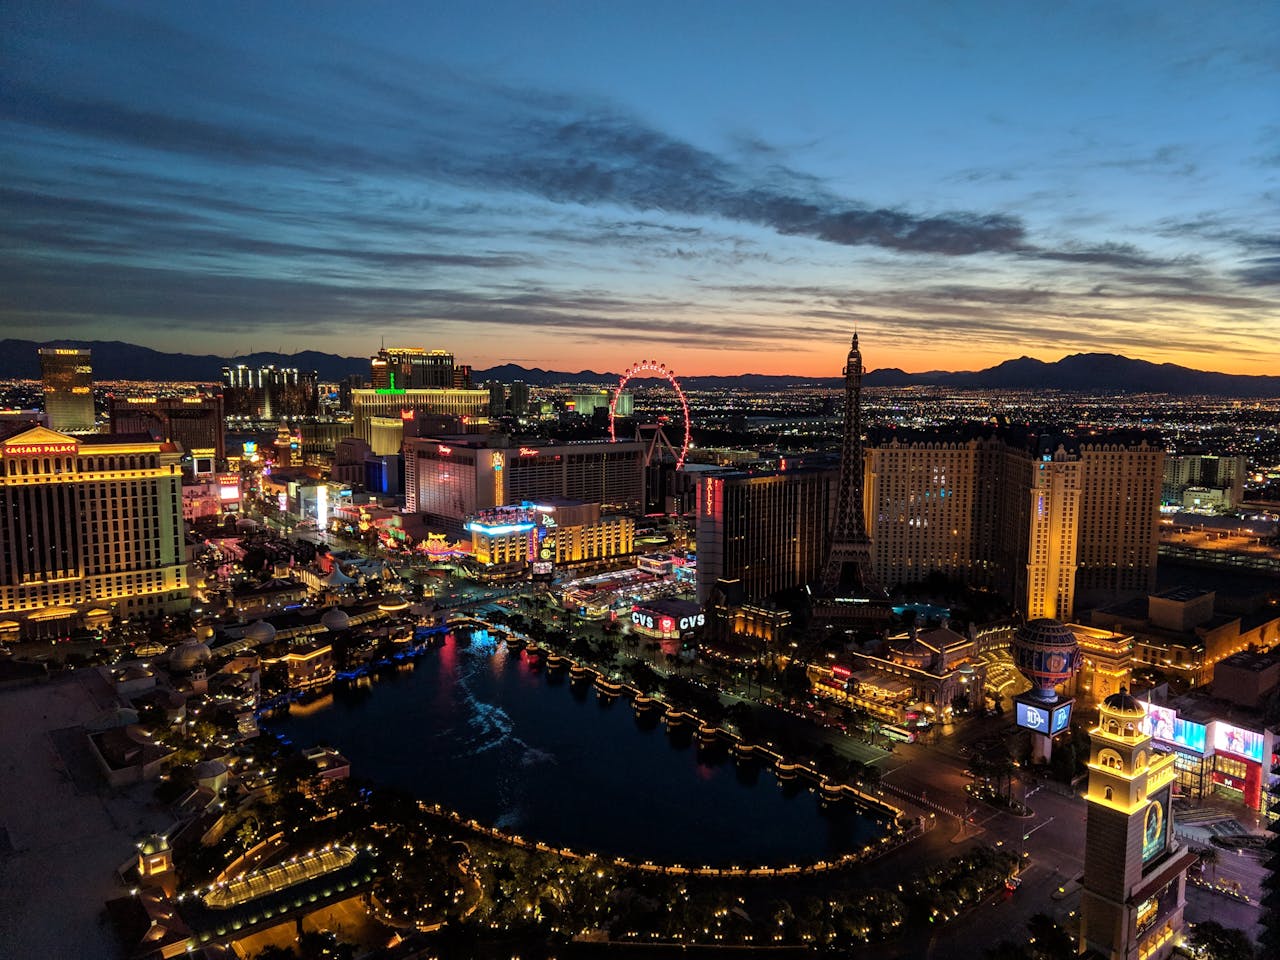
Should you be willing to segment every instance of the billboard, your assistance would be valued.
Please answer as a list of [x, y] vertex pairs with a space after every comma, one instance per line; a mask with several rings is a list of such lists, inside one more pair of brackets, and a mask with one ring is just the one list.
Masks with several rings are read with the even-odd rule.
[[1048, 709], [1019, 701], [1015, 704], [1017, 709], [1016, 718], [1017, 726], [1048, 735], [1050, 729], [1050, 714]]
[[1147, 713], [1142, 726], [1144, 733], [1159, 741], [1173, 744], [1198, 753], [1204, 753], [1207, 741], [1205, 725], [1180, 718], [1174, 709], [1143, 701], [1139, 701]]
[[1142, 861], [1145, 865], [1163, 853], [1167, 844], [1169, 824], [1169, 814], [1170, 788], [1166, 787], [1153, 797], [1144, 814], [1143, 827]]
[[1069, 701], [1053, 709], [1050, 734], [1057, 734], [1066, 728], [1070, 721], [1072, 702]]
[[1218, 721], [1215, 725], [1214, 744], [1215, 752], [1224, 752], [1243, 757], [1258, 763], [1263, 762], [1264, 740], [1263, 734], [1237, 727]]

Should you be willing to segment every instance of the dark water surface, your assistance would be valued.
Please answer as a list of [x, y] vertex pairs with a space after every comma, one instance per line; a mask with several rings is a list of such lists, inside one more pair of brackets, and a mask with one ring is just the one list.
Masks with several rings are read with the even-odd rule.
[[769, 769], [737, 764], [723, 746], [699, 750], [688, 733], [668, 734], [656, 717], [638, 721], [627, 698], [603, 699], [588, 684], [572, 684], [566, 675], [531, 669], [526, 655], [510, 652], [481, 633], [469, 645], [450, 636], [441, 647], [362, 686], [344, 687], [310, 705], [292, 705], [289, 718], [267, 724], [302, 748], [320, 743], [336, 747], [351, 760], [353, 775], [404, 789], [417, 797], [519, 835], [556, 845], [663, 863], [739, 865], [804, 863], [824, 859], [856, 848], [883, 831], [883, 824], [845, 800], [825, 809], [803, 781], [780, 784]]

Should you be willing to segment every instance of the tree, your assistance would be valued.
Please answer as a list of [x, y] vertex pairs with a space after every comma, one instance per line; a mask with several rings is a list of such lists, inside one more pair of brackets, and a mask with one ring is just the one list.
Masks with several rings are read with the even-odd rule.
[[1074, 960], [1078, 952], [1070, 935], [1050, 917], [1043, 913], [1037, 913], [1029, 919], [1028, 926], [1035, 948], [1035, 952], [1046, 960]]
[[1238, 929], [1225, 927], [1213, 921], [1205, 921], [1195, 925], [1190, 936], [1190, 942], [1210, 960], [1254, 960], [1256, 954], [1253, 944], [1245, 933]]
[[1053, 777], [1065, 783], [1069, 783], [1075, 774], [1076, 760], [1076, 752], [1073, 740], [1068, 739], [1054, 748], [1050, 761], [1050, 770]]
[[1212, 873], [1212, 878], [1216, 881], [1216, 873], [1217, 867], [1220, 861], [1220, 851], [1215, 847], [1209, 846], [1197, 850], [1198, 861], [1200, 865], [1202, 873], [1205, 866], [1211, 867]]

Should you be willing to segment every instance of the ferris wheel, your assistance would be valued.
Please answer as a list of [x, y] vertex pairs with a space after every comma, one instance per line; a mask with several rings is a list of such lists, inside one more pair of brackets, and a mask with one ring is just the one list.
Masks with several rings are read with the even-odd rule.
[[[610, 401], [609, 410], [609, 429], [611, 441], [616, 441], [616, 407], [618, 398], [630, 380], [640, 374], [650, 373], [666, 380], [674, 392], [679, 403], [683, 429], [682, 442], [677, 452], [676, 447], [668, 441], [665, 445], [676, 458], [676, 468], [681, 469], [687, 455], [690, 444], [690, 418], [688, 402], [682, 389], [672, 370], [655, 360], [642, 360], [627, 368], [621, 376], [617, 388]], [[652, 456], [657, 437], [651, 446], [645, 462]], [[658, 434], [664, 436], [660, 424]]]

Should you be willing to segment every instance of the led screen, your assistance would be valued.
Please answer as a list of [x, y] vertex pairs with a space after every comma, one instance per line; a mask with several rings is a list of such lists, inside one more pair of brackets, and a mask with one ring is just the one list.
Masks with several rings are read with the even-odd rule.
[[1206, 727], [1202, 724], [1180, 718], [1173, 709], [1143, 701], [1139, 701], [1147, 712], [1143, 725], [1144, 732], [1158, 741], [1174, 744], [1202, 754], [1206, 748]]
[[1263, 757], [1264, 739], [1262, 734], [1223, 723], [1218, 721], [1215, 726], [1214, 745], [1215, 751], [1224, 752], [1244, 757], [1260, 763]]
[[1051, 734], [1056, 734], [1066, 728], [1069, 724], [1071, 713], [1071, 703], [1067, 703], [1063, 705], [1055, 708], [1052, 713], [1052, 717]]
[[1047, 709], [1021, 702], [1017, 702], [1017, 725], [1036, 732], [1048, 733], [1050, 726], [1050, 715]]
[[1169, 821], [1169, 789], [1167, 788], [1154, 797], [1144, 813], [1143, 830], [1142, 860], [1145, 865], [1164, 851], [1167, 842]]

